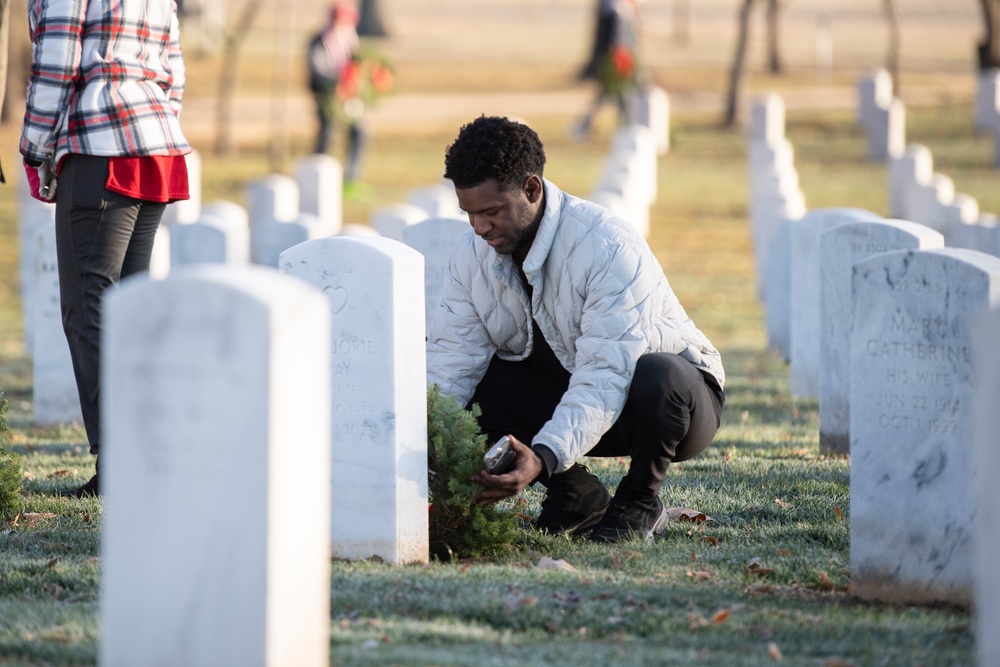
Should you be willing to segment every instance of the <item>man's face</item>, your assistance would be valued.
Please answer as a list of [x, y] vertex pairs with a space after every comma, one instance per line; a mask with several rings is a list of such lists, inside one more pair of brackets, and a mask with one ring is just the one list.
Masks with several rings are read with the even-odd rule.
[[497, 181], [489, 180], [477, 186], [455, 190], [461, 207], [468, 214], [470, 222], [475, 232], [500, 254], [512, 254], [521, 261], [526, 256], [540, 221], [543, 185], [540, 178], [531, 175], [521, 188], [508, 191], [503, 191]]

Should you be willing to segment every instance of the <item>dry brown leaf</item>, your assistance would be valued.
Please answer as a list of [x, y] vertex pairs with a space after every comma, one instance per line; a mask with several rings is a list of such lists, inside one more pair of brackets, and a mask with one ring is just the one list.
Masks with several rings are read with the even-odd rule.
[[781, 661], [783, 656], [781, 651], [777, 644], [771, 641], [768, 645], [768, 652], [770, 657], [775, 661]]
[[718, 539], [714, 537], [708, 536], [703, 536], [701, 539], [702, 542], [708, 544], [712, 546], [718, 546]]
[[519, 606], [526, 608], [531, 608], [537, 605], [539, 598], [531, 596], [523, 596], [518, 602]]
[[835, 586], [828, 576], [824, 571], [817, 571], [817, 574], [821, 581], [828, 586], [829, 586], [830, 590], [835, 590]]
[[692, 550], [690, 554], [690, 557], [691, 561], [696, 561], [700, 558], [697, 553], [693, 550]]
[[835, 510], [838, 517], [838, 520], [842, 522], [844, 521], [844, 516], [842, 511], [839, 507], [835, 506]]
[[573, 572], [577, 571], [576, 568], [563, 559], [552, 559], [546, 556], [542, 556], [535, 568], [538, 569], [552, 569]]
[[49, 477], [62, 477], [67, 475], [71, 473], [71, 471], [67, 469], [63, 469], [52, 472]]
[[623, 554], [625, 557], [625, 562], [628, 562], [634, 559], [642, 556], [642, 553], [637, 551], [624, 551]]
[[20, 517], [26, 526], [32, 526], [45, 519], [55, 518], [57, 515], [53, 513], [42, 513], [32, 512], [20, 515]]
[[26, 480], [30, 481], [35, 479], [35, 475], [32, 473], [27, 471], [23, 471], [25, 472], [22, 472], [22, 480]]
[[850, 660], [841, 658], [831, 657], [823, 662], [824, 667], [857, 667], [856, 663]]
[[693, 509], [681, 507], [674, 507], [667, 510], [669, 520], [673, 522], [688, 522], [700, 524], [706, 521], [715, 521], [713, 519], [702, 512]]
[[703, 570], [694, 571], [688, 570], [686, 576], [693, 577], [696, 582], [708, 580], [714, 577], [714, 575], [711, 571]]
[[747, 563], [746, 569], [748, 573], [757, 576], [773, 572], [773, 568], [766, 568], [762, 566], [759, 557], [752, 557]]
[[726, 608], [718, 611], [713, 615], [712, 620], [712, 624], [721, 624], [725, 622], [728, 618], [730, 614], [730, 609]]
[[708, 621], [703, 616], [696, 614], [689, 613], [685, 616], [688, 623], [688, 629], [692, 631], [700, 627], [707, 625]]
[[779, 498], [775, 498], [775, 503], [779, 506], [783, 508], [788, 508], [792, 506], [791, 503], [786, 502]]

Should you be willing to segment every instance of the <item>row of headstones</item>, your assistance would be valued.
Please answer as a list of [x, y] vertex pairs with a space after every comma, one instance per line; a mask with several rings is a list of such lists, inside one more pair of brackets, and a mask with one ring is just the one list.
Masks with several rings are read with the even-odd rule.
[[[1000, 258], [976, 250], [947, 248], [941, 232], [909, 220], [886, 220], [861, 209], [818, 209], [793, 220], [781, 220], [790, 248], [789, 356], [793, 393], [819, 397], [821, 451], [827, 454], [851, 454], [851, 587], [861, 597], [909, 602], [943, 601], [968, 605], [975, 596], [983, 628], [1000, 623], [1000, 581], [991, 559], [1000, 545], [1000, 496], [975, 471], [996, 469], [1000, 461], [995, 435], [998, 430], [996, 405], [1000, 404], [1000, 359], [995, 342], [1000, 338]], [[751, 170], [761, 163], [757, 156], [784, 134], [762, 120], [751, 125]], [[983, 632], [981, 652], [1000, 660], [1000, 644]], [[775, 290], [765, 282], [764, 293], [773, 296]], [[751, 197], [761, 196], [759, 188], [752, 188]]]
[[[818, 398], [818, 356], [816, 342], [817, 278], [813, 269], [817, 264], [817, 239], [795, 228], [807, 211], [794, 165], [792, 144], [784, 136], [784, 107], [780, 97], [773, 93], [754, 99], [749, 130], [750, 217], [759, 295], [765, 307], [768, 344], [791, 362], [792, 392], [805, 397]], [[923, 146], [914, 145], [890, 163], [890, 198], [894, 218], [918, 222], [942, 233], [947, 246], [966, 248], [1000, 256], [1000, 229], [993, 214], [979, 214], [976, 201], [967, 195], [929, 197], [929, 188], [919, 185], [930, 180], [931, 160], [929, 151]], [[951, 183], [946, 177], [937, 174], [936, 181]]]
[[1000, 228], [996, 214], [981, 211], [975, 198], [963, 193], [956, 193], [952, 179], [943, 174], [934, 172], [931, 151], [925, 146], [918, 144], [907, 145], [905, 152], [889, 161], [890, 212], [893, 217], [921, 223], [942, 233], [948, 247], [962, 247], [1000, 255]]
[[[905, 106], [894, 94], [891, 75], [884, 69], [877, 69], [860, 78], [857, 85], [858, 99], [857, 115], [859, 123], [867, 135], [869, 159], [882, 162], [902, 156], [906, 143], [906, 117]], [[974, 105], [974, 125], [977, 130], [990, 133], [994, 138], [994, 164], [1000, 167], [1000, 68], [989, 68], [978, 73]]]
[[857, 86], [858, 97], [857, 118], [867, 136], [869, 160], [883, 162], [902, 154], [905, 145], [906, 131], [906, 117], [904, 103], [893, 95], [892, 77], [886, 69], [878, 69], [859, 78]]
[[[376, 212], [371, 225], [340, 225], [340, 168], [335, 159], [325, 156], [312, 156], [299, 164], [295, 178], [273, 175], [247, 185], [248, 210], [233, 202], [217, 201], [201, 205], [198, 200], [197, 155], [189, 159], [193, 199], [168, 206], [154, 246], [150, 275], [159, 279], [178, 267], [203, 263], [276, 265], [281, 251], [307, 240], [339, 235], [377, 235], [379, 227], [390, 237], [395, 218], [403, 214], [411, 224], [396, 238], [416, 248], [427, 258], [429, 294], [426, 301], [434, 302], [440, 292], [451, 244], [469, 225], [460, 214], [452, 187], [438, 186], [414, 190], [404, 213], [399, 206]], [[73, 372], [61, 320], [53, 205], [37, 202], [24, 191], [21, 195], [21, 285], [26, 347], [33, 359], [34, 424], [44, 426], [80, 421], [80, 409]]]
[[307, 241], [281, 253], [278, 268], [212, 264], [178, 269], [162, 280], [131, 277], [106, 297], [104, 317], [102, 480], [105, 512], [102, 532], [101, 665], [170, 664], [327, 665], [329, 650], [330, 559], [376, 558], [391, 564], [428, 562], [428, 517], [423, 259], [418, 251], [389, 238], [340, 236]]
[[1000, 167], [1000, 68], [989, 68], [978, 72], [974, 119], [975, 129], [993, 134], [994, 140], [994, 164]]
[[794, 161], [794, 147], [785, 135], [785, 110], [782, 98], [778, 94], [770, 93], [755, 99], [752, 104], [748, 140], [750, 199], [749, 213], [757, 280], [757, 293], [765, 308], [769, 347], [777, 349], [785, 359], [789, 358], [790, 312], [792, 277], [791, 224], [805, 215], [807, 210], [805, 198], [799, 184], [798, 174]]

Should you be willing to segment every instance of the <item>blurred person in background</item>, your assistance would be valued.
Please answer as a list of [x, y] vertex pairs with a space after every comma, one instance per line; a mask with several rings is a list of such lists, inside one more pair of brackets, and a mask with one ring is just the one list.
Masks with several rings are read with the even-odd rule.
[[[630, 107], [628, 95], [636, 86], [636, 54], [638, 45], [637, 28], [637, 18], [638, 0], [601, 0], [599, 4], [598, 28], [593, 56], [581, 74], [581, 78], [595, 78], [598, 85], [598, 94], [574, 127], [571, 134], [577, 139], [585, 139], [591, 132], [594, 119], [605, 103], [612, 101], [616, 104], [620, 123], [625, 124], [633, 121], [634, 113]], [[592, 71], [593, 77], [587, 76]]]
[[[90, 451], [94, 456], [100, 453], [99, 373], [100, 369], [101, 300], [105, 290], [123, 278], [148, 269], [155, 235], [166, 203], [189, 197], [185, 154], [191, 150], [178, 122], [186, 74], [181, 53], [175, 2], [165, 0], [30, 0], [28, 6], [32, 54], [20, 148], [31, 192], [35, 198], [55, 204], [57, 254], [62, 317], [72, 359]], [[99, 467], [87, 484], [63, 493], [75, 496], [100, 494]]]
[[336, 3], [330, 8], [328, 21], [324, 28], [310, 39], [307, 51], [307, 60], [309, 72], [309, 87], [315, 101], [318, 124], [318, 131], [313, 153], [326, 154], [332, 147], [333, 130], [337, 120], [347, 123], [347, 149], [344, 174], [345, 182], [355, 181], [360, 175], [361, 158], [367, 138], [360, 120], [364, 111], [364, 103], [356, 93], [359, 85], [358, 70], [355, 66], [360, 46], [357, 30], [358, 12], [354, 6], [346, 3]]

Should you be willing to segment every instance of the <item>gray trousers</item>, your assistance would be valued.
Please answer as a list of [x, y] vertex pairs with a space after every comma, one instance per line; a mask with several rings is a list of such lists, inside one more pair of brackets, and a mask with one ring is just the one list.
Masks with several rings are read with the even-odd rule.
[[155, 234], [166, 204], [138, 200], [106, 190], [109, 158], [72, 154], [63, 159], [56, 195], [56, 236], [62, 319], [70, 350], [87, 435], [91, 453], [98, 454], [100, 441], [99, 388], [101, 321], [101, 299], [106, 289], [129, 275], [148, 270]]

